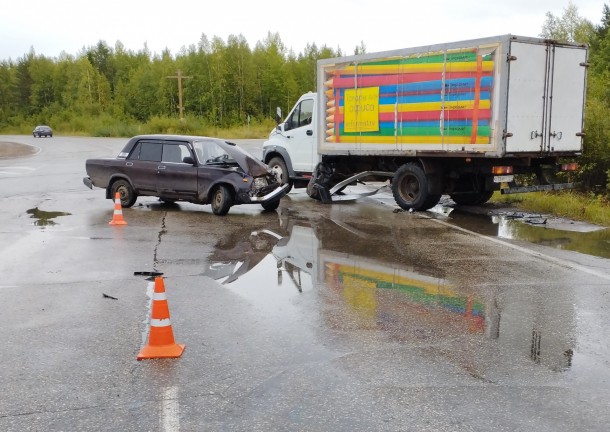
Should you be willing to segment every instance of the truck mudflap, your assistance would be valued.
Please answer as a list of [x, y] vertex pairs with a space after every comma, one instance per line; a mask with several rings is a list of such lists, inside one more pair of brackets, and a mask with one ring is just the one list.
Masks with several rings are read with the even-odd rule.
[[379, 177], [385, 177], [392, 178], [393, 172], [377, 171], [365, 171], [354, 175], [336, 184], [329, 189], [328, 185], [330, 182], [330, 172], [326, 172], [324, 167], [319, 164], [316, 168], [307, 188], [307, 192], [310, 197], [321, 201], [325, 203], [344, 201], [351, 201], [376, 194], [381, 190], [388, 187], [384, 185], [372, 191], [358, 193], [344, 194], [341, 193], [345, 187], [357, 182], [364, 178], [372, 176]]
[[576, 187], [577, 183], [563, 183], [559, 184], [537, 185], [504, 188], [500, 190], [502, 194], [511, 194], [532, 192], [547, 191], [556, 191], [572, 189]]

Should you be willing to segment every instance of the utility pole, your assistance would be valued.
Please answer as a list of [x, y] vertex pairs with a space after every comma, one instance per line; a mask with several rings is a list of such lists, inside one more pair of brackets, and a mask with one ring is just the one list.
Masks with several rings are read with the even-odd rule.
[[176, 75], [174, 76], [169, 76], [165, 78], [172, 79], [178, 79], [179, 105], [180, 120], [183, 120], [184, 117], [183, 112], [184, 108], [183, 107], [182, 79], [189, 79], [193, 77], [189, 76], [183, 76], [181, 71], [179, 68]]

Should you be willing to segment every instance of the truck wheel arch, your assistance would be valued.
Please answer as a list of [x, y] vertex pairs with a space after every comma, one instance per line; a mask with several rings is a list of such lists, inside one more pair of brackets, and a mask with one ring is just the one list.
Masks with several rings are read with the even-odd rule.
[[295, 172], [289, 155], [284, 148], [277, 148], [264, 155], [264, 159], [263, 162], [268, 165], [273, 158], [281, 158], [284, 162], [286, 166], [288, 173], [289, 178], [292, 178], [296, 176], [296, 172]]

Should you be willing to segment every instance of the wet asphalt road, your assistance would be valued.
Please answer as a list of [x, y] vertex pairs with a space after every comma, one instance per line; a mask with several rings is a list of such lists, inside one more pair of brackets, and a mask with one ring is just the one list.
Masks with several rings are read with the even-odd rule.
[[[434, 214], [397, 212], [383, 197], [329, 206], [313, 201], [299, 190], [284, 198], [277, 212], [263, 213], [258, 205], [233, 207], [226, 217], [215, 217], [208, 206], [158, 204], [155, 198], [141, 198], [133, 208], [122, 210], [129, 226], [109, 227], [113, 206], [101, 190], [88, 190], [82, 183], [85, 158], [114, 156], [127, 140], [79, 138], [34, 139], [25, 136], [0, 139], [36, 145], [42, 150], [31, 157], [0, 160], [0, 294], [2, 298], [0, 431], [478, 431], [606, 431], [610, 422], [610, 260], [490, 237], [455, 228]], [[152, 283], [134, 272], [163, 271], [175, 338], [187, 347], [181, 359], [135, 361], [147, 336]], [[244, 146], [257, 155], [261, 141], [251, 141]]]

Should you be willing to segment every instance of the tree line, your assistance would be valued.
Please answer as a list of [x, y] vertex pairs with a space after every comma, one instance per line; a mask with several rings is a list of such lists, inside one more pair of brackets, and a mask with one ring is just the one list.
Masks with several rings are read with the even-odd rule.
[[90, 119], [101, 116], [120, 121], [146, 123], [152, 119], [176, 117], [179, 111], [178, 85], [175, 77], [178, 71], [190, 78], [182, 80], [184, 98], [183, 107], [187, 116], [217, 127], [229, 127], [236, 124], [243, 124], [249, 119], [274, 118], [277, 106], [288, 109], [303, 92], [315, 90], [315, 70], [317, 59], [343, 55], [340, 50], [308, 44], [302, 53], [288, 52], [278, 33], [268, 33], [267, 37], [251, 49], [243, 36], [230, 35], [226, 42], [217, 36], [209, 40], [204, 33], [199, 42], [186, 48], [174, 56], [167, 50], [158, 55], [151, 54], [147, 47], [136, 52], [127, 49], [119, 42], [112, 48], [104, 40], [74, 56], [63, 53], [57, 58], [49, 58], [31, 51], [15, 61], [5, 60], [0, 63], [0, 129], [22, 124], [52, 123], [76, 132], [90, 124]]
[[[21, 130], [45, 122], [65, 133], [81, 133], [97, 136], [128, 136], [143, 132], [199, 132], [209, 127], [224, 128], [275, 118], [276, 106], [288, 111], [300, 95], [316, 89], [316, 63], [318, 59], [342, 56], [341, 50], [310, 44], [299, 54], [287, 50], [278, 34], [269, 32], [264, 40], [256, 43], [253, 50], [242, 35], [230, 35], [226, 41], [215, 36], [210, 40], [204, 33], [197, 44], [184, 48], [175, 56], [167, 50], [153, 55], [146, 46], [138, 51], [127, 50], [119, 41], [112, 48], [103, 40], [75, 55], [63, 53], [56, 59], [36, 54], [34, 50], [15, 60], [0, 61], [0, 131]], [[610, 194], [610, 8], [604, 5], [600, 24], [596, 25], [579, 16], [577, 7], [571, 1], [560, 17], [548, 12], [540, 36], [569, 42], [586, 43], [590, 46], [585, 121], [586, 137], [579, 178], [588, 189]], [[179, 71], [185, 77], [182, 81], [185, 122], [178, 122], [179, 102], [176, 75]], [[363, 53], [366, 49], [362, 42], [353, 53]]]

